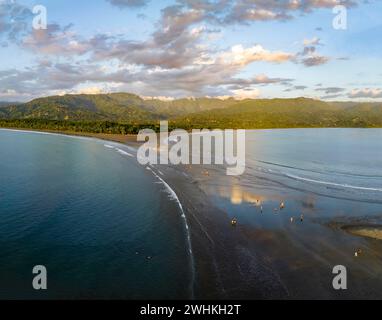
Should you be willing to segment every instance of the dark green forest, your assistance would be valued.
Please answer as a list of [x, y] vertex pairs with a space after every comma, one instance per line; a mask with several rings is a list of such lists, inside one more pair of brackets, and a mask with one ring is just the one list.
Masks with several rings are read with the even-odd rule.
[[170, 120], [170, 128], [182, 128], [188, 130], [195, 128], [229, 128], [238, 129], [299, 128], [340, 127], [382, 128], [382, 103], [332, 102], [325, 102], [306, 98], [284, 99], [272, 99], [222, 100], [210, 98], [184, 99], [169, 101], [164, 101], [153, 99], [146, 100], [136, 95], [127, 93], [96, 95], [74, 95], [56, 96], [36, 99], [27, 103], [12, 104], [2, 102], [0, 109], [0, 127], [12, 128], [99, 133], [128, 134], [134, 134], [143, 128], [151, 128], [159, 131], [159, 120]]

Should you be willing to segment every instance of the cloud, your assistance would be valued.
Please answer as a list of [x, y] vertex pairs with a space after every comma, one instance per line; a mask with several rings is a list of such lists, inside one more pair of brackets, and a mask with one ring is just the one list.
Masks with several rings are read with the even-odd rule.
[[[49, 24], [47, 30], [31, 30], [31, 11], [25, 7], [14, 4], [9, 0], [6, 9], [18, 23], [12, 25], [7, 15], [0, 15], [0, 36], [4, 36], [9, 41], [16, 41], [23, 49], [27, 49], [35, 53], [37, 58], [49, 57], [26, 69], [0, 71], [0, 86], [4, 93], [25, 96], [44, 95], [59, 92], [66, 92], [86, 90], [97, 92], [101, 87], [102, 91], [115, 89], [136, 92], [148, 96], [195, 96], [208, 95], [215, 96], [232, 95], [236, 97], [256, 96], [260, 93], [258, 87], [268, 85], [287, 85], [291, 88], [293, 80], [279, 77], [271, 77], [261, 74], [241, 79], [240, 75], [250, 65], [259, 62], [278, 64], [291, 62], [310, 67], [326, 64], [331, 58], [319, 54], [317, 48], [321, 43], [318, 37], [304, 40], [301, 52], [293, 53], [282, 50], [272, 50], [254, 42], [245, 46], [240, 43], [232, 47], [215, 47], [211, 39], [220, 33], [219, 29], [226, 25], [247, 24], [256, 21], [268, 21], [273, 20], [286, 21], [320, 8], [331, 8], [340, 1], [330, 0], [175, 0], [175, 4], [169, 5], [163, 9], [153, 31], [146, 39], [134, 41], [123, 35], [99, 34], [86, 38], [75, 32], [73, 25], [63, 26], [53, 23]], [[138, 0], [106, 0], [119, 8], [136, 8], [144, 6], [148, 1]], [[354, 6], [359, 1], [341, 1], [344, 5]], [[304, 86], [295, 86], [294, 90], [304, 90]], [[4, 3], [0, 1], [1, 8], [5, 8]]]
[[174, 97], [162, 96], [141, 96], [142, 99], [147, 100], [157, 100], [170, 102], [168, 101], [174, 101], [175, 99]]
[[125, 8], [137, 8], [145, 6], [151, 0], [106, 0], [113, 5], [118, 7], [122, 9]]
[[2, 46], [6, 46], [10, 43], [16, 44], [24, 49], [28, 49], [36, 53], [55, 55], [82, 55], [90, 50], [86, 39], [81, 38], [72, 31], [72, 24], [63, 27], [54, 23], [49, 24], [46, 30], [42, 29], [37, 30], [32, 28], [32, 24], [34, 16], [31, 9], [12, 0], [4, 0], [0, 2], [0, 39], [4, 39], [8, 42], [3, 43]]
[[233, 90], [232, 94], [230, 95], [212, 96], [214, 97], [208, 96], [206, 97], [213, 98], [223, 100], [233, 99], [238, 100], [252, 99], [256, 99], [260, 97], [260, 90], [258, 89], [246, 89], [248, 90], [242, 89], [236, 89], [238, 90]]
[[308, 88], [309, 87], [302, 85], [298, 85], [300, 86], [294, 86], [294, 89], [297, 90], [304, 90]]
[[264, 21], [275, 20], [284, 21], [294, 19], [297, 15], [310, 13], [315, 10], [320, 9], [330, 9], [339, 4], [347, 6], [349, 8], [355, 6], [362, 1], [352, 0], [287, 0], [283, 1], [277, 0], [239, 0], [235, 1], [230, 1], [231, 7], [228, 13], [223, 20], [226, 23], [247, 24], [254, 21]]
[[245, 23], [251, 21], [260, 21], [281, 20], [287, 20], [293, 18], [286, 14], [263, 9], [257, 9], [247, 8], [243, 9], [237, 6], [234, 11], [230, 15], [226, 17], [225, 22], [228, 23]]
[[17, 2], [10, 0], [2, 0], [0, 3], [0, 37], [7, 41], [14, 42], [18, 42], [22, 36], [23, 36], [30, 30], [32, 25], [33, 13], [29, 8], [19, 4]]
[[100, 94], [104, 92], [105, 92], [103, 88], [95, 86], [91, 86], [93, 87], [89, 87], [81, 88], [75, 92], [78, 94], [90, 94], [88, 95]]
[[[184, 0], [163, 9], [156, 30], [144, 41], [131, 41], [122, 36], [99, 34], [89, 39], [84, 39], [74, 32], [72, 24], [63, 27], [57, 24], [50, 24], [47, 30], [34, 30], [22, 41], [22, 46], [38, 54], [56, 56], [64, 56], [66, 62], [55, 63], [50, 60], [42, 60], [38, 65], [22, 70], [11, 70], [0, 78], [0, 87], [17, 91], [21, 95], [35, 96], [78, 90], [84, 86], [95, 90], [109, 83], [120, 90], [137, 92], [146, 96], [165, 96], [240, 95], [247, 96], [256, 94], [258, 85], [285, 84], [292, 79], [270, 78], [262, 74], [247, 79], [237, 78], [238, 74], [249, 65], [256, 62], [282, 63], [294, 60], [294, 54], [282, 51], [271, 51], [258, 44], [246, 47], [240, 44], [224, 50], [218, 50], [207, 44], [208, 38], [211, 34], [217, 32], [204, 25], [208, 9], [221, 10], [225, 1], [200, 1]], [[87, 53], [88, 60], [78, 60]]]
[[62, 28], [59, 24], [49, 24], [46, 29], [33, 30], [32, 33], [23, 40], [22, 45], [26, 48], [35, 52], [44, 54], [55, 55], [81, 55], [87, 53], [91, 49], [89, 43], [85, 40], [76, 35], [72, 30], [71, 32], [72, 24]]
[[350, 8], [356, 6], [364, 0], [177, 0], [178, 6], [184, 9], [199, 11], [204, 17], [204, 21], [226, 26], [228, 24], [241, 24], [245, 25], [258, 21], [284, 21], [291, 20], [302, 14], [308, 14], [320, 9], [331, 9], [335, 6], [340, 4]]
[[330, 60], [328, 57], [316, 55], [312, 55], [312, 56], [302, 59], [302, 63], [307, 67], [312, 67], [322, 65], [326, 63]]
[[320, 39], [317, 37], [315, 37], [311, 39], [304, 39], [303, 43], [305, 47], [306, 46], [314, 46], [321, 45]]
[[320, 99], [325, 100], [334, 99], [344, 96], [341, 94], [328, 94], [330, 95], [325, 95], [321, 97], [320, 98]]
[[335, 94], [340, 93], [345, 91], [345, 88], [335, 87], [328, 87], [324, 88], [319, 88], [314, 90], [323, 92], [328, 95], [331, 94]]
[[123, 64], [138, 66], [139, 71], [129, 76], [131, 81], [136, 81], [140, 83], [140, 90], [146, 89], [154, 96], [170, 92], [180, 95], [186, 95], [219, 94], [223, 93], [234, 94], [233, 90], [252, 90], [254, 85], [261, 85], [286, 82], [290, 79], [268, 78], [262, 74], [254, 79], [237, 79], [236, 74], [252, 63], [257, 62], [282, 63], [294, 60], [294, 54], [282, 51], [270, 51], [259, 45], [245, 47], [239, 44], [228, 49], [217, 51], [206, 44], [210, 35], [216, 31], [199, 24], [206, 18], [204, 10], [216, 8], [223, 5], [223, 1], [203, 1], [181, 0], [177, 5], [169, 6], [162, 10], [158, 28], [146, 41], [131, 41], [105, 35], [99, 35], [93, 38], [90, 43], [94, 53], [93, 57], [95, 61], [116, 60]]
[[283, 84], [290, 83], [293, 79], [271, 78], [261, 74], [248, 79], [235, 77], [242, 67], [237, 65], [210, 64], [178, 69], [159, 69], [133, 68], [126, 66], [119, 68], [105, 68], [104, 64], [90, 63], [52, 63], [43, 59], [38, 65], [20, 70], [12, 69], [0, 72], [0, 87], [4, 90], [14, 90], [19, 96], [32, 98], [43, 95], [51, 95], [63, 93], [96, 92], [101, 88], [102, 92], [117, 91], [128, 91], [147, 96], [170, 96], [174, 97], [195, 96], [211, 96], [232, 95], [237, 96], [256, 92], [256, 86], [262, 85]]
[[351, 98], [369, 98], [373, 99], [382, 98], [382, 89], [376, 88], [367, 88], [363, 89], [355, 89], [351, 91], [348, 95]]
[[301, 63], [307, 67], [312, 67], [322, 65], [327, 63], [330, 59], [330, 58], [319, 54], [317, 51], [317, 46], [319, 46], [323, 44], [320, 42], [320, 38], [316, 37], [311, 38], [313, 39], [304, 39], [303, 43], [304, 47], [302, 51], [297, 54], [295, 60], [297, 63]]
[[319, 87], [321, 88], [316, 88], [315, 91], [320, 92], [324, 92], [325, 94], [326, 95], [319, 97], [323, 100], [326, 100], [338, 98], [343, 96], [344, 91], [346, 90], [345, 88], [337, 87]]
[[[305, 90], [309, 87], [302, 85], [296, 85], [291, 87], [290, 87], [283, 90], [285, 92], [292, 92], [298, 90]], [[291, 86], [291, 84], [292, 83], [288, 82], [283, 83], [288, 86]]]
[[260, 92], [259, 89], [240, 89], [236, 90], [233, 90], [233, 97], [238, 100], [251, 99], [255, 99], [259, 97], [260, 96]]
[[210, 31], [204, 27], [191, 27], [195, 24], [203, 21], [203, 15], [199, 12], [195, 10], [185, 11], [180, 5], [167, 7], [162, 10], [161, 18], [156, 31], [152, 33], [149, 39], [140, 42], [121, 39], [105, 35], [96, 35], [90, 42], [94, 52], [94, 58], [98, 60], [117, 59], [125, 63], [131, 63], [148, 67], [175, 68], [180, 68], [187, 65], [193, 64], [195, 60], [201, 59], [205, 50], [201, 44], [202, 37]]
[[0, 87], [4, 90], [13, 90], [16, 95], [30, 98], [45, 95], [58, 94], [64, 91], [69, 92], [77, 87], [86, 87], [86, 83], [97, 82], [114, 83], [113, 78], [102, 71], [102, 67], [93, 65], [84, 65], [64, 63], [52, 63], [48, 61], [42, 61], [37, 65], [20, 70], [12, 69], [4, 71], [0, 71]]
[[[213, 50], [206, 45], [207, 37], [216, 32], [201, 24], [212, 18], [208, 14], [207, 9], [212, 9], [220, 8], [225, 1], [212, 2], [204, 1], [180, 0], [178, 4], [166, 7], [162, 11], [158, 27], [146, 41], [132, 41], [99, 34], [89, 41], [94, 53], [94, 59], [99, 60], [117, 59], [124, 63], [140, 65], [149, 68], [178, 69], [200, 64], [208, 64], [215, 60]], [[259, 44], [248, 48], [238, 45], [219, 57], [225, 59], [228, 64], [247, 65], [252, 62], [261, 61], [279, 63], [291, 60], [293, 55], [282, 51], [272, 52], [265, 49]]]
[[293, 54], [288, 53], [279, 51], [272, 52], [264, 49], [261, 45], [256, 45], [245, 49], [242, 45], [236, 45], [231, 48], [231, 51], [224, 53], [219, 57], [222, 59], [224, 64], [242, 65], [244, 66], [256, 61], [263, 61], [267, 62], [280, 63], [289, 61], [293, 59]]

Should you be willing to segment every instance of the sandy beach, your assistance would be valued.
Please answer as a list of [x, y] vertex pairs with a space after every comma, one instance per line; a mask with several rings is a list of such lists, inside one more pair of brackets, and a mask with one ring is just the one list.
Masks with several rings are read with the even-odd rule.
[[[382, 298], [382, 283], [380, 263], [382, 259], [381, 227], [377, 224], [382, 220], [382, 212], [380, 204], [371, 204], [306, 192], [297, 188], [291, 189], [271, 181], [257, 179], [255, 184], [246, 182], [246, 177], [226, 177], [224, 168], [220, 166], [185, 166], [159, 165], [151, 166], [151, 170], [162, 178], [174, 191], [182, 204], [190, 227], [193, 256], [195, 263], [194, 298], [199, 299], [369, 299]], [[340, 264], [346, 266], [351, 277], [348, 290], [339, 292], [332, 289], [332, 267]], [[118, 143], [120, 149], [138, 146], [134, 136], [121, 136], [75, 134]], [[375, 211], [373, 217], [357, 217], [358, 212], [353, 212], [354, 208], [360, 212]], [[338, 217], [324, 216], [326, 211], [339, 211], [343, 214]], [[287, 207], [283, 210], [277, 210], [281, 201], [285, 201]], [[238, 225], [233, 227], [230, 221], [238, 216]], [[356, 258], [353, 254], [361, 248], [363, 253]], [[352, 213], [347, 217], [346, 212]]]
[[382, 226], [378, 225], [353, 225], [351, 226], [344, 226], [343, 229], [349, 233], [363, 237], [379, 240], [382, 240]]
[[[161, 168], [168, 181], [177, 193], [185, 207], [190, 222], [197, 269], [196, 296], [203, 299], [215, 298], [228, 299], [345, 299], [359, 298], [363, 299], [381, 297], [382, 281], [376, 280], [380, 270], [382, 242], [375, 240], [369, 241], [370, 237], [380, 239], [380, 229], [377, 235], [374, 227], [358, 229], [350, 232], [328, 227], [325, 221], [307, 214], [302, 222], [296, 216], [294, 222], [284, 227], [272, 229], [252, 226], [239, 220], [238, 226], [232, 228], [229, 213], [218, 208], [210, 199], [203, 189], [206, 177], [201, 177], [201, 168]], [[339, 264], [347, 266], [352, 276], [352, 286], [346, 292], [336, 292], [332, 286], [332, 267]], [[276, 215], [265, 203], [264, 215]], [[353, 254], [357, 248], [362, 248], [362, 255], [356, 259]], [[258, 208], [251, 210], [250, 215], [260, 215]], [[357, 223], [345, 218], [344, 221], [351, 225]], [[215, 177], [212, 173], [208, 180], [214, 181]], [[281, 215], [289, 215], [286, 209]]]

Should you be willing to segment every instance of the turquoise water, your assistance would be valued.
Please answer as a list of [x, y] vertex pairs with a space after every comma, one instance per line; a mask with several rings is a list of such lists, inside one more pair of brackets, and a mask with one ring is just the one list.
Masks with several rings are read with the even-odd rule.
[[[191, 273], [189, 265], [189, 250], [185, 234], [184, 222], [178, 205], [169, 195], [165, 187], [151, 172], [140, 166], [129, 153], [105, 146], [104, 142], [90, 139], [32, 133], [0, 131], [0, 219], [0, 298], [13, 299], [110, 298], [120, 299], [127, 298], [138, 299], [189, 298]], [[48, 271], [48, 289], [45, 293], [32, 290], [32, 268], [36, 265], [45, 265]]]

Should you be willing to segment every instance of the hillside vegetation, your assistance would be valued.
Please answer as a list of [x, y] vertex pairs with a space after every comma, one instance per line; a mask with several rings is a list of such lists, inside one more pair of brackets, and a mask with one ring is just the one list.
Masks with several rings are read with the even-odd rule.
[[245, 129], [274, 128], [346, 127], [382, 127], [382, 104], [371, 104], [363, 103], [350, 106], [346, 103], [330, 103], [304, 98], [296, 99], [247, 100], [237, 103], [234, 107], [230, 107], [219, 110], [213, 110], [196, 113], [174, 119], [172, 123], [176, 124], [183, 128], [241, 128]]
[[56, 96], [36, 99], [26, 103], [0, 107], [0, 126], [7, 127], [77, 131], [103, 133], [135, 133], [143, 127], [151, 127], [157, 130], [159, 121], [168, 119], [172, 128], [176, 127], [185, 129], [200, 128], [240, 128], [247, 129], [270, 128], [333, 127], [382, 127], [382, 103], [374, 103], [340, 102], [330, 103], [306, 98], [286, 99], [251, 99], [239, 101], [234, 99], [222, 100], [210, 98], [184, 99], [165, 101], [154, 99], [144, 99], [136, 95], [127, 93], [96, 95], [74, 95]]
[[224, 108], [236, 104], [234, 99], [224, 101], [217, 99], [209, 99], [205, 98], [197, 99], [182, 99], [171, 101], [163, 101], [155, 99], [145, 100], [136, 95], [127, 93], [115, 93], [113, 94], [87, 95], [75, 95], [55, 96], [36, 99], [30, 102], [6, 107], [0, 110], [0, 118], [5, 119], [33, 119], [56, 120], [83, 121], [81, 120], [104, 121], [113, 121], [125, 123], [138, 122], [162, 119], [218, 108]]

